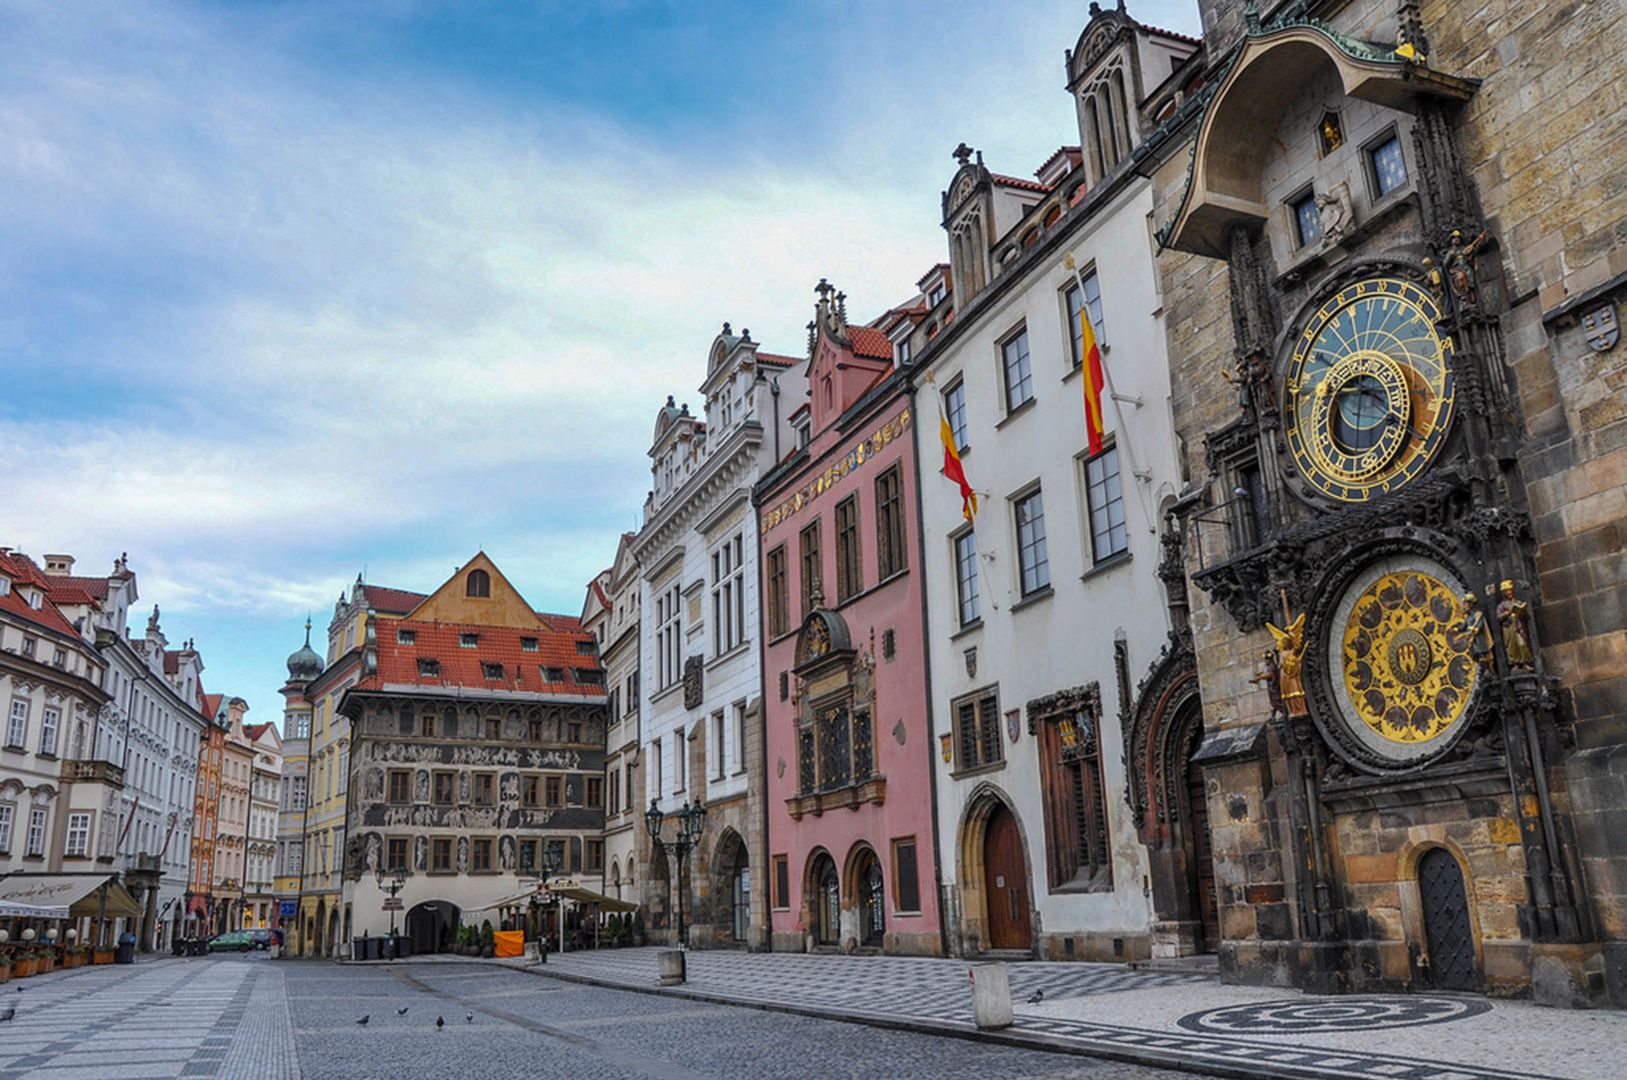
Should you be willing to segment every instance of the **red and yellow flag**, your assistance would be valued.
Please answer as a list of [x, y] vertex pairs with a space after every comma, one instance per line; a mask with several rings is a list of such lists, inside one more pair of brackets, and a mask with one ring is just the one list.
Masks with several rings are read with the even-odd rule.
[[1081, 325], [1081, 348], [1083, 372], [1083, 388], [1089, 452], [1093, 455], [1100, 453], [1103, 447], [1104, 433], [1101, 396], [1104, 383], [1101, 352], [1089, 316], [1088, 305], [1081, 302], [1079, 314]]
[[940, 408], [940, 437], [944, 451], [942, 471], [947, 478], [958, 485], [963, 502], [963, 516], [968, 521], [972, 521], [977, 511], [977, 496], [967, 479], [959, 454], [954, 434], [950, 424]]

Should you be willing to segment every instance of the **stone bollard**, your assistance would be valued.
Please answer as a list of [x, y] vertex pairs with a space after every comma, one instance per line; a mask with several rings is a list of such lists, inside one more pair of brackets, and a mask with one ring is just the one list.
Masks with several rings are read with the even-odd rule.
[[992, 1029], [1009, 1027], [1014, 1021], [1007, 964], [999, 962], [972, 964], [968, 975], [972, 986], [975, 1023], [979, 1029]]
[[675, 986], [686, 982], [686, 954], [681, 950], [664, 950], [658, 954], [659, 985], [664, 986]]

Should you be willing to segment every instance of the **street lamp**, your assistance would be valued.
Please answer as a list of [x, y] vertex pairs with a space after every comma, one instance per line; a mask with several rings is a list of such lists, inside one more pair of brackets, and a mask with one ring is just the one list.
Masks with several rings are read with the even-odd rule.
[[697, 795], [692, 802], [683, 804], [675, 814], [678, 824], [677, 836], [669, 842], [663, 840], [660, 833], [665, 816], [653, 798], [645, 817], [648, 830], [652, 838], [655, 851], [659, 853], [671, 848], [677, 865], [676, 885], [677, 889], [677, 914], [678, 948], [686, 948], [683, 912], [683, 869], [690, 850], [697, 845], [704, 829], [707, 810]]
[[[535, 888], [529, 902], [529, 912], [532, 923], [536, 930], [539, 960], [546, 963], [547, 942], [541, 918], [541, 907], [540, 894], [546, 890], [549, 877], [559, 869], [558, 857], [550, 844], [543, 843], [539, 852], [540, 863], [532, 868], [536, 870]], [[561, 935], [563, 935], [563, 910], [561, 910]]]
[[406, 877], [405, 869], [398, 866], [388, 878], [383, 868], [375, 869], [376, 882], [380, 890], [388, 892], [391, 901], [387, 906], [390, 912], [390, 939], [396, 938], [396, 914], [397, 906], [395, 902], [398, 895], [404, 888]]

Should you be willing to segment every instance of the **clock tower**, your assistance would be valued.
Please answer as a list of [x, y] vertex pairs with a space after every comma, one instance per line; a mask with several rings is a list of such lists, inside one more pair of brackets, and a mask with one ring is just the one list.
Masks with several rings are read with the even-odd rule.
[[[1584, 1004], [1603, 996], [1604, 932], [1584, 873], [1572, 786], [1577, 736], [1564, 674], [1541, 645], [1543, 583], [1525, 467], [1529, 432], [1503, 323], [1517, 299], [1504, 268], [1516, 261], [1497, 219], [1486, 214], [1463, 142], [1487, 86], [1448, 56], [1434, 57], [1416, 2], [1375, 16], [1373, 4], [1233, 3], [1206, 3], [1207, 76], [1168, 122], [1190, 133], [1160, 166], [1160, 242], [1175, 370], [1175, 408], [1192, 472], [1171, 528], [1187, 571], [1192, 640], [1205, 708], [1203, 762], [1219, 891], [1222, 974], [1233, 980], [1329, 991], [1459, 990]], [[1205, 317], [1220, 296], [1230, 319]]]

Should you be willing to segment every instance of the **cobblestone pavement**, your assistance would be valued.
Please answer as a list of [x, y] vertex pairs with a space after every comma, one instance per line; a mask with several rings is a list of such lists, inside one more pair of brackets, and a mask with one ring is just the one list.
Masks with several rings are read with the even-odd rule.
[[55, 973], [0, 985], [0, 1010], [16, 1008], [15, 1018], [0, 1028], [0, 1080], [132, 1080], [149, 1077], [220, 1077], [235, 1080], [281, 1080], [298, 1076], [282, 969], [260, 953], [241, 957], [188, 960], [166, 958], [129, 966], [113, 965]]
[[[1009, 967], [1017, 1020], [1007, 1034], [1024, 1040], [1196, 1071], [1283, 1077], [1384, 1078], [1388, 1080], [1508, 1080], [1533, 1077], [1627, 1077], [1627, 1018], [1618, 1012], [1557, 1010], [1472, 996], [1436, 995], [1316, 997], [1279, 989], [1226, 986], [1213, 976], [1132, 970], [1121, 965], [1024, 962]], [[688, 984], [677, 993], [875, 1021], [901, 1021], [962, 1032], [972, 1029], [967, 965], [964, 961], [699, 951], [688, 954]], [[553, 955], [535, 973], [645, 989], [656, 985], [656, 948]]]
[[1175, 1074], [1136, 1066], [942, 1037], [548, 980], [480, 964], [339, 965], [326, 962], [274, 962], [253, 956], [147, 962], [59, 973], [0, 986], [0, 1009], [17, 1007], [16, 1018], [0, 1027], [0, 1080], [122, 1080], [126, 1078], [225, 1077], [235, 1080], [357, 1080], [561, 1078], [638, 1078], [749, 1080], [814, 1075], [863, 1079], [1024, 1077], [1091, 1080], [1174, 1080]]

